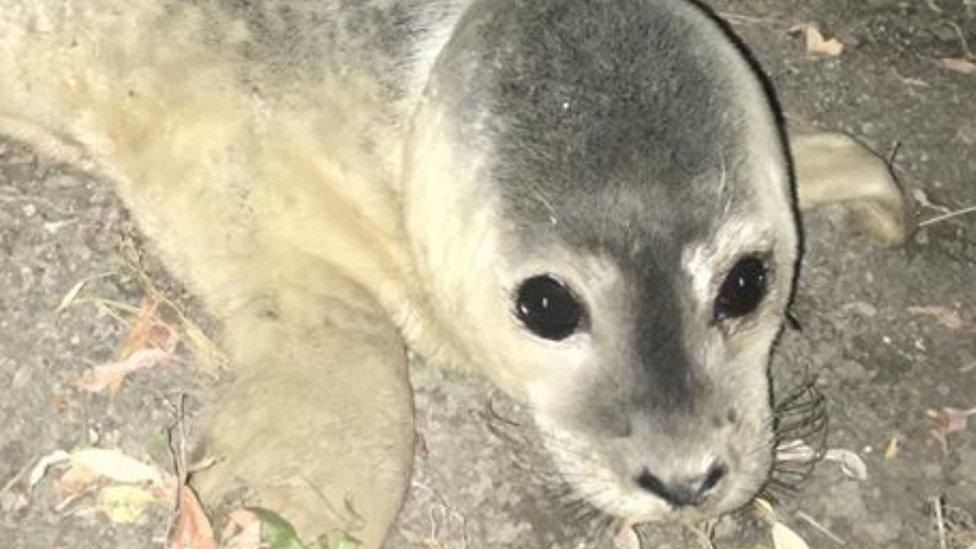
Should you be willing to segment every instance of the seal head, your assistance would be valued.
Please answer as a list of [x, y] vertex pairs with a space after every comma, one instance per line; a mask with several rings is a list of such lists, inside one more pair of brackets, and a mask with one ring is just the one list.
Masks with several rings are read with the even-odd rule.
[[780, 328], [791, 289], [797, 243], [786, 154], [769, 98], [742, 53], [710, 16], [686, 2], [627, 0], [613, 2], [482, 0], [471, 5], [438, 58], [416, 114], [405, 158], [404, 192], [408, 233], [432, 306], [456, 342], [490, 379], [530, 405], [558, 469], [583, 497], [608, 514], [634, 521], [712, 517], [746, 503], [764, 482], [772, 460], [772, 420], [768, 376], [768, 352]]

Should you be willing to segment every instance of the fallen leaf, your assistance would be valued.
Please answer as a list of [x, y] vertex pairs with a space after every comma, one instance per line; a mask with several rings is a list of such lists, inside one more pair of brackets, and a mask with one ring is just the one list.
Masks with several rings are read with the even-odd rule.
[[40, 458], [31, 470], [28, 479], [28, 488], [33, 488], [44, 477], [51, 466], [69, 461], [71, 456], [66, 451], [58, 449]]
[[967, 323], [959, 311], [943, 306], [933, 306], [912, 306], [907, 308], [907, 311], [912, 314], [932, 317], [949, 330], [958, 331], [966, 327]]
[[271, 549], [307, 549], [305, 545], [298, 536], [297, 532], [293, 526], [286, 520], [278, 514], [263, 508], [251, 507], [247, 509], [252, 512], [258, 517], [262, 524], [263, 539], [268, 544]]
[[96, 448], [88, 448], [74, 451], [71, 455], [72, 465], [87, 468], [99, 476], [118, 482], [127, 483], [135, 483], [148, 482], [158, 486], [163, 484], [163, 479], [158, 469], [126, 455], [116, 450]]
[[[342, 534], [333, 544], [330, 549], [360, 549], [362, 542], [357, 539], [352, 537], [347, 534]], [[634, 534], [634, 535], [636, 539], [636, 534]]]
[[896, 458], [900, 452], [900, 441], [898, 437], [892, 437], [887, 444], [885, 449], [884, 456], [886, 460], [891, 460]]
[[96, 366], [83, 373], [74, 384], [81, 389], [94, 393], [100, 392], [108, 388], [114, 395], [120, 388], [122, 383], [127, 375], [132, 372], [161, 365], [175, 358], [172, 353], [162, 349], [151, 348], [137, 350], [124, 360], [109, 363]]
[[941, 443], [944, 451], [948, 451], [948, 435], [952, 433], [962, 431], [966, 429], [968, 425], [968, 418], [976, 413], [976, 407], [968, 410], [949, 407], [944, 407], [938, 410], [928, 410], [927, 414], [932, 419], [933, 423], [932, 433], [934, 438]]
[[161, 307], [161, 298], [153, 296], [144, 300], [137, 312], [128, 337], [119, 354], [119, 359], [123, 361], [141, 349], [162, 349], [168, 352], [174, 352], [179, 340], [179, 333], [175, 325], [178, 320], [174, 312], [166, 315]]
[[933, 426], [930, 432], [933, 438], [939, 445], [944, 455], [948, 454], [949, 446], [948, 435], [952, 433], [961, 431], [967, 428], [969, 416], [976, 414], [976, 408], [967, 410], [950, 407], [944, 407], [938, 410], [928, 410], [927, 414], [933, 422]]
[[99, 480], [99, 475], [90, 469], [86, 467], [78, 465], [71, 465], [61, 476], [56, 482], [59, 491], [69, 496], [78, 494]]
[[777, 521], [778, 519], [772, 505], [766, 500], [762, 498], [754, 498], [753, 503], [761, 519], [771, 524]]
[[176, 525], [171, 543], [170, 549], [216, 549], [217, 545], [215, 541], [212, 527], [209, 520], [203, 510], [196, 495], [189, 487], [182, 485], [179, 489], [179, 510]]
[[839, 463], [844, 474], [849, 477], [862, 481], [867, 480], [867, 468], [865, 463], [855, 452], [844, 449], [828, 449], [824, 455], [824, 460]]
[[817, 26], [813, 23], [797, 24], [789, 29], [787, 33], [794, 34], [803, 34], [805, 41], [805, 49], [808, 54], [813, 56], [834, 57], [841, 55], [844, 50], [844, 44], [835, 38], [827, 40]]
[[936, 66], [945, 69], [959, 73], [969, 75], [976, 74], [976, 62], [970, 59], [964, 58], [942, 58], [935, 61]]
[[97, 499], [97, 508], [105, 513], [112, 522], [125, 524], [136, 523], [142, 523], [146, 518], [146, 510], [149, 505], [159, 503], [155, 497], [143, 488], [132, 485], [114, 485], [104, 487], [100, 490]]
[[775, 549], [810, 549], [808, 544], [797, 534], [781, 522], [777, 522], [772, 525], [772, 538]]
[[781, 522], [771, 504], [767, 501], [761, 498], [757, 498], [752, 501], [758, 512], [760, 518], [771, 525], [771, 533], [773, 541], [773, 545], [775, 549], [809, 549], [808, 544], [797, 534], [791, 529]]
[[261, 522], [253, 512], [245, 509], [238, 509], [229, 514], [227, 524], [221, 534], [220, 549], [259, 549], [261, 545]]

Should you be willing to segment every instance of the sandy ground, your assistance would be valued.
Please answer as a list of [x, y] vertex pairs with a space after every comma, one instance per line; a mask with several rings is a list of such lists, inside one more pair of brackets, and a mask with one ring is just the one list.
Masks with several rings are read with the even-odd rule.
[[[849, 450], [866, 465], [863, 477], [836, 461], [822, 461], [798, 490], [773, 492], [778, 518], [814, 547], [976, 547], [976, 426], [960, 426], [944, 447], [934, 440], [929, 410], [976, 408], [976, 215], [962, 215], [922, 225], [903, 249], [876, 249], [848, 223], [844, 211], [830, 208], [805, 217], [806, 251], [792, 314], [797, 324], [786, 331], [772, 361], [779, 401], [808, 378], [824, 396], [830, 425], [824, 448]], [[110, 521], [94, 493], [66, 499], [55, 481], [63, 471], [53, 470], [31, 487], [28, 473], [42, 455], [91, 445], [114, 449], [170, 469], [167, 431], [181, 419], [190, 442], [225, 376], [210, 374], [182, 347], [180, 361], [133, 374], [115, 396], [82, 392], [73, 383], [92, 365], [114, 360], [130, 329], [128, 320], [108, 314], [119, 309], [96, 300], [139, 306], [146, 292], [132, 269], [132, 249], [146, 248], [153, 281], [207, 328], [206, 317], [152, 259], [150, 250], [104, 184], [45, 161], [15, 143], [0, 143], [0, 547], [164, 547], [171, 514], [166, 504], [151, 505], [141, 525]], [[911, 215], [920, 223], [976, 204], [976, 76], [937, 66], [938, 58], [966, 58], [976, 46], [976, 3], [971, 0], [725, 0], [712, 3], [750, 47], [772, 80], [787, 121], [849, 132], [892, 160], [901, 183], [912, 200]], [[497, 430], [488, 405], [514, 418], [521, 412], [479, 379], [417, 363], [411, 371], [417, 395], [418, 456], [413, 491], [390, 547], [601, 547], [607, 543], [588, 516], [578, 517], [542, 482], [549, 464], [530, 448], [511, 439], [532, 434], [524, 429]], [[771, 547], [768, 525], [747, 510], [714, 525], [711, 542], [719, 547]], [[787, 30], [798, 23], [814, 23], [848, 47], [839, 57], [813, 59]], [[646, 547], [708, 547], [699, 530], [674, 525], [640, 528]], [[56, 311], [64, 296], [80, 281], [89, 279], [72, 306]]]

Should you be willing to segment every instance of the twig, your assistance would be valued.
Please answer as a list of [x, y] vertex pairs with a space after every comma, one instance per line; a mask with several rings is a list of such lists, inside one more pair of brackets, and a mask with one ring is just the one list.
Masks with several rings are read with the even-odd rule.
[[21, 480], [24, 476], [30, 469], [35, 460], [29, 460], [26, 465], [10, 478], [3, 486], [0, 490], [0, 495], [4, 494], [12, 488], [17, 482]]
[[946, 21], [945, 23], [952, 27], [954, 30], [960, 43], [964, 56], [971, 60], [976, 59], [976, 56], [970, 48], [968, 42], [962, 29], [958, 24], [952, 21]]
[[785, 23], [778, 19], [771, 17], [761, 17], [742, 14], [731, 12], [718, 12], [719, 16], [731, 23], [740, 25], [745, 24], [753, 24], [778, 25], [785, 26]]
[[795, 514], [796, 517], [806, 522], [837, 544], [842, 546], [846, 546], [846, 541], [835, 534], [803, 511], [797, 511]]
[[888, 166], [892, 166], [894, 163], [898, 153], [901, 147], [901, 141], [897, 140], [893, 142], [891, 150], [887, 159]]
[[945, 524], [943, 515], [941, 498], [938, 496], [931, 497], [935, 512], [935, 518], [939, 536], [939, 543], [940, 549], [947, 549], [947, 542], [946, 537]]
[[177, 414], [176, 422], [167, 429], [167, 444], [171, 457], [175, 475], [177, 479], [174, 497], [174, 512], [170, 516], [167, 531], [167, 539], [174, 539], [173, 534], [182, 510], [182, 491], [187, 481], [185, 438], [186, 440], [185, 423], [185, 411], [186, 393], [180, 393], [176, 412]]
[[950, 212], [919, 222], [917, 226], [921, 228], [947, 220], [976, 212], [976, 206], [971, 206], [963, 209]]

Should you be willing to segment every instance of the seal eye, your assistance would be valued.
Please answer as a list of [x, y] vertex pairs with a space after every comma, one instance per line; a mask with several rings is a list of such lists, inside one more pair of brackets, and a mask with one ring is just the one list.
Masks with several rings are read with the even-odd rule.
[[567, 287], [553, 277], [546, 275], [540, 275], [525, 280], [517, 290], [515, 313], [519, 320], [534, 334], [545, 339], [558, 341], [564, 339], [576, 331], [581, 322], [583, 311], [582, 307]]
[[714, 306], [714, 315], [716, 320], [740, 317], [751, 313], [756, 310], [766, 293], [766, 284], [767, 274], [765, 264], [759, 257], [750, 256], [741, 259], [733, 266], [720, 287]]

